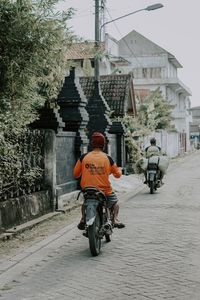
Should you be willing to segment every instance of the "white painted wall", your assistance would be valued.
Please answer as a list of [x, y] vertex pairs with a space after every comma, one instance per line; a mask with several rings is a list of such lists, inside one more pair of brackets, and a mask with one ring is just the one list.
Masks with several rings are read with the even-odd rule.
[[166, 153], [168, 157], [173, 158], [179, 155], [180, 153], [180, 149], [179, 134], [176, 132], [163, 130], [159, 130], [151, 135], [151, 136], [145, 138], [144, 143], [144, 148], [145, 148], [150, 145], [149, 141], [151, 137], [155, 137], [157, 142], [157, 145], [161, 147], [162, 151]]

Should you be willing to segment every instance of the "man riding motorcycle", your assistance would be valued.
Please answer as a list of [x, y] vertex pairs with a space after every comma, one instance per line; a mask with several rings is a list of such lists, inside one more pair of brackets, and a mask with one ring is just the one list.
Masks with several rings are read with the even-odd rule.
[[[160, 147], [156, 145], [156, 141], [155, 137], [152, 137], [150, 140], [150, 146], [146, 147], [145, 150], [145, 154], [146, 158], [148, 158], [152, 156], [158, 156], [162, 155], [161, 149]], [[162, 181], [164, 175], [163, 172], [160, 171], [160, 186], [164, 184]], [[145, 171], [145, 179], [144, 184], [147, 184], [147, 174]]]
[[[77, 162], [74, 168], [74, 177], [77, 179], [81, 177], [81, 181], [80, 184], [82, 189], [92, 186], [97, 188], [105, 194], [107, 198], [107, 207], [113, 210], [114, 220], [113, 219], [114, 227], [122, 228], [126, 226], [118, 220], [119, 208], [118, 200], [115, 193], [113, 191], [109, 179], [109, 175], [112, 174], [115, 178], [120, 178], [122, 174], [121, 170], [116, 164], [110, 156], [103, 152], [105, 145], [105, 138], [103, 134], [99, 132], [94, 132], [92, 136], [91, 142], [93, 150], [87, 154], [83, 154]], [[82, 217], [77, 227], [81, 230], [85, 230], [85, 224], [84, 207], [82, 204]]]

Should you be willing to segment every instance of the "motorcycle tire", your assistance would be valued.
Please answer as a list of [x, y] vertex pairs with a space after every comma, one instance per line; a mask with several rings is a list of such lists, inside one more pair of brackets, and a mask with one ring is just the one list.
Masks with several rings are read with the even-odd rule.
[[98, 237], [98, 233], [100, 229], [101, 225], [99, 213], [97, 212], [95, 219], [93, 224], [88, 227], [88, 236], [90, 249], [92, 256], [98, 256], [100, 252], [101, 246], [101, 240], [99, 236]]
[[154, 183], [155, 182], [151, 181], [149, 183], [150, 190], [150, 194], [153, 194], [154, 192]]

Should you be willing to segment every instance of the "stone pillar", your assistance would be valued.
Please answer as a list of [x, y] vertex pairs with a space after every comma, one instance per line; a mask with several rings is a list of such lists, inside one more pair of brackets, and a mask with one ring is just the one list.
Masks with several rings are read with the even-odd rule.
[[75, 150], [77, 159], [82, 153], [87, 152], [88, 145], [88, 141], [86, 133], [85, 134], [87, 124], [89, 119], [88, 114], [85, 108], [87, 103], [87, 100], [82, 90], [78, 80], [75, 77], [75, 69], [73, 68], [70, 72], [70, 76], [66, 77], [62, 88], [58, 96], [57, 101], [60, 107], [59, 112], [61, 116], [63, 121], [65, 124], [64, 131], [72, 132], [76, 132], [76, 141]]
[[101, 93], [99, 82], [94, 80], [94, 78], [82, 77], [81, 80], [81, 85], [86, 96], [87, 96], [88, 102], [86, 108], [87, 111], [89, 115], [89, 121], [87, 125], [87, 133], [89, 140], [91, 137], [93, 132], [98, 131], [102, 133], [106, 136], [107, 144], [107, 151], [109, 154], [109, 136], [108, 132], [111, 125], [112, 124], [110, 119], [109, 116], [110, 109], [107, 103]]

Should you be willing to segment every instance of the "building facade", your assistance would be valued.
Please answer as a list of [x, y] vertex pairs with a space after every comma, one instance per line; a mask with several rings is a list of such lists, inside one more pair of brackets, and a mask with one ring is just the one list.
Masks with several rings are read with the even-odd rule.
[[190, 107], [190, 98], [191, 93], [189, 89], [182, 83], [178, 77], [178, 68], [182, 67], [174, 55], [165, 50], [137, 32], [133, 30], [118, 42], [119, 48], [119, 55], [131, 63], [127, 66], [123, 66], [123, 72], [133, 72], [135, 92], [137, 98], [143, 101], [150, 91], [160, 88], [165, 99], [169, 101], [173, 108], [172, 117], [172, 121], [175, 128], [180, 134], [180, 141], [183, 145], [184, 151], [188, 151], [190, 149], [189, 124], [191, 121], [191, 116], [189, 111]]
[[191, 144], [192, 144], [194, 148], [199, 148], [200, 144], [200, 106], [195, 106], [197, 107], [192, 107], [190, 110], [190, 112], [192, 116], [192, 122], [190, 124], [190, 138]]

